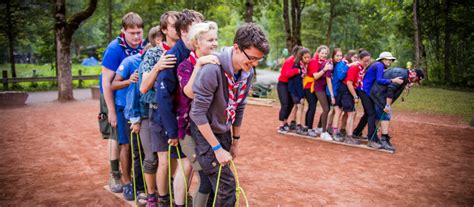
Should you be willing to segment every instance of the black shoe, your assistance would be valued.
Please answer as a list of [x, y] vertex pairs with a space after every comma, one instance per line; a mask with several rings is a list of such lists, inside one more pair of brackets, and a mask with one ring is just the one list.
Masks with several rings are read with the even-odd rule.
[[285, 134], [288, 133], [288, 129], [284, 126], [280, 126], [277, 131], [277, 132], [281, 134]]
[[395, 151], [395, 148], [392, 147], [387, 140], [388, 140], [386, 136], [382, 136], [380, 142], [381, 145], [383, 149], [390, 151]]
[[297, 126], [296, 125], [296, 121], [291, 121], [289, 128], [289, 130], [296, 130]]
[[346, 136], [347, 134], [345, 129], [341, 129], [340, 132], [340, 133], [342, 136]]
[[285, 123], [283, 127], [284, 127], [285, 131], [287, 131], [288, 133], [290, 126], [287, 124], [289, 123]]
[[393, 150], [394, 151], [395, 151], [395, 147], [392, 145], [390, 141], [391, 137], [388, 135], [386, 135], [386, 140], [388, 144]]
[[375, 149], [381, 149], [382, 147], [382, 145], [377, 141], [370, 141], [367, 143], [367, 147], [368, 146]]

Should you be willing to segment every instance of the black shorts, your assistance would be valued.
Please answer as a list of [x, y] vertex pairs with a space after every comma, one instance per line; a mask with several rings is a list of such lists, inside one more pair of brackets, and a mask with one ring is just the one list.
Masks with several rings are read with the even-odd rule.
[[[165, 129], [160, 125], [150, 120], [151, 145], [153, 152], [168, 152], [169, 145], [168, 142], [168, 137], [165, 132]], [[176, 147], [171, 147], [171, 158], [177, 159], [178, 158], [178, 152]], [[178, 147], [181, 158], [186, 158], [185, 154], [183, 153], [180, 145], [178, 143]]]
[[342, 108], [344, 112], [351, 112], [355, 111], [355, 104], [354, 99], [352, 95], [349, 91], [347, 86], [344, 84], [343, 84], [339, 87], [338, 92], [336, 99], [336, 105]]
[[304, 98], [294, 94], [291, 94], [291, 97], [294, 104], [301, 104], [301, 100]]

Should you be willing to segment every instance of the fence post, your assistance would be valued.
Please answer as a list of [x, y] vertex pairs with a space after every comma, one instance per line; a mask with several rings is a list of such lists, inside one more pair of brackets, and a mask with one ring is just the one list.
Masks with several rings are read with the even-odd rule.
[[8, 72], [7, 70], [3, 70], [2, 73], [3, 80], [2, 78], [3, 86], [3, 90], [6, 91], [8, 90]]
[[77, 87], [82, 88], [83, 83], [82, 76], [82, 70], [79, 70], [79, 86]]

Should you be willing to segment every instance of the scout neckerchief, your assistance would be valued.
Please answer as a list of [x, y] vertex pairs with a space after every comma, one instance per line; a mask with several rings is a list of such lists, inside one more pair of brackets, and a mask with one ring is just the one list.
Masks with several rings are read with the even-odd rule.
[[409, 70], [408, 73], [410, 82], [413, 82], [416, 78], [416, 72], [413, 70]]
[[127, 56], [130, 56], [139, 53], [144, 47], [146, 43], [143, 41], [142, 40], [136, 48], [131, 48], [128, 44], [125, 39], [125, 35], [124, 32], [121, 32], [119, 36], [117, 37], [119, 45], [123, 48]]
[[162, 47], [165, 51], [163, 52], [165, 52], [171, 49], [171, 47], [170, 47], [166, 44], [167, 43], [163, 41], [162, 43]]
[[194, 67], [195, 66], [197, 62], [198, 57], [199, 58], [193, 49], [190, 53], [189, 57], [188, 58], [188, 59], [191, 63]]
[[365, 71], [361, 65], [359, 63], [357, 66], [359, 70], [358, 75], [357, 85], [361, 88], [363, 88], [363, 79], [365, 72]]
[[233, 75], [231, 75], [224, 71], [224, 73], [227, 79], [228, 87], [229, 100], [228, 103], [226, 110], [227, 118], [227, 123], [228, 125], [230, 120], [232, 125], [235, 121], [235, 111], [238, 105], [241, 103], [245, 96], [245, 91], [247, 87], [246, 80], [246, 78], [241, 78], [241, 80], [237, 82], [235, 82], [232, 76]]

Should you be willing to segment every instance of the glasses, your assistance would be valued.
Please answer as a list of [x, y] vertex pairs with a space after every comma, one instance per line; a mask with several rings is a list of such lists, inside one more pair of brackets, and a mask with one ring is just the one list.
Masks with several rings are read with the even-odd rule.
[[253, 62], [257, 61], [260, 62], [266, 57], [264, 56], [260, 57], [262, 58], [253, 57], [255, 56], [250, 56], [246, 53], [244, 49], [240, 48], [240, 49], [244, 54], [247, 58], [249, 60]]

